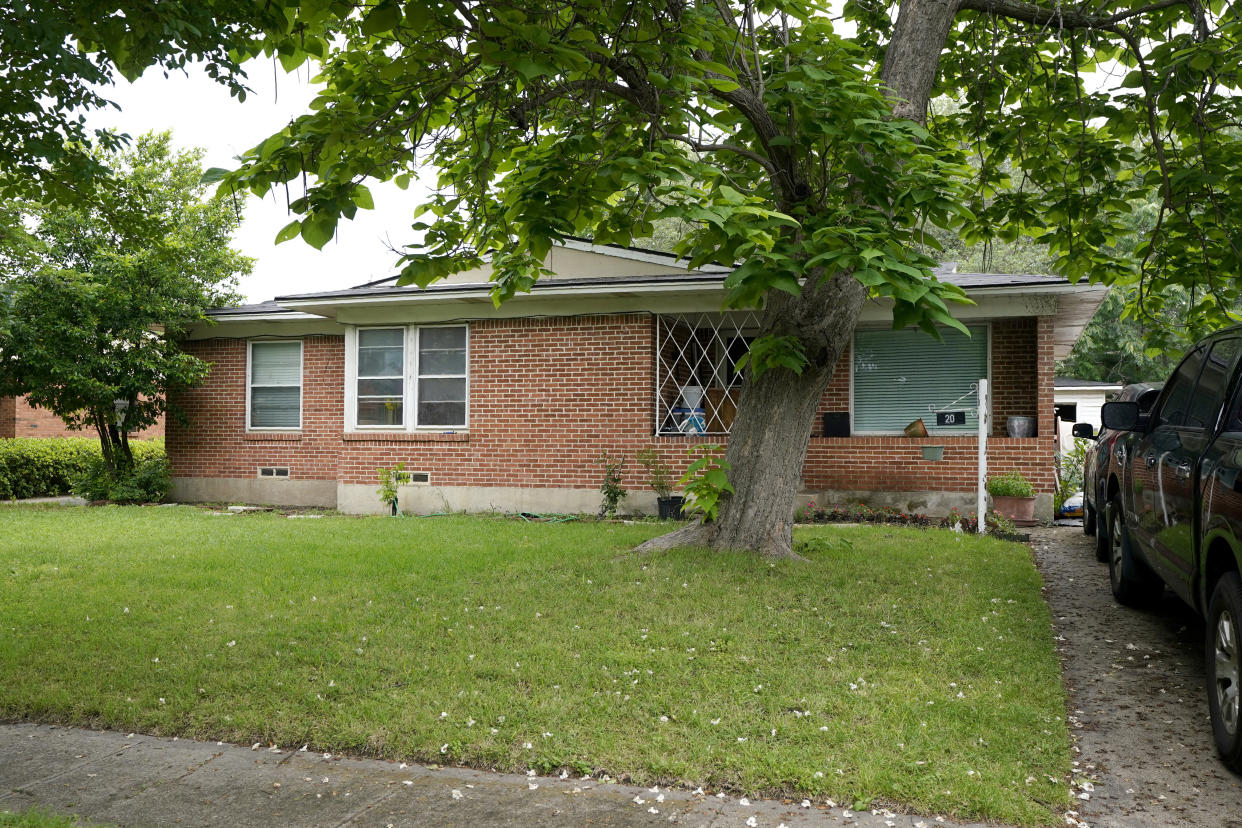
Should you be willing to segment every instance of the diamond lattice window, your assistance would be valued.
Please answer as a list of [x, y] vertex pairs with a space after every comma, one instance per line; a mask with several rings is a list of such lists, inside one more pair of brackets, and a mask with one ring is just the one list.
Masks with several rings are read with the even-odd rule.
[[720, 435], [729, 434], [740, 400], [744, 377], [733, 369], [736, 363], [748, 350], [758, 331], [758, 317], [753, 312], [736, 313], [708, 313], [657, 316], [657, 373], [655, 430], [657, 434], [691, 434]]

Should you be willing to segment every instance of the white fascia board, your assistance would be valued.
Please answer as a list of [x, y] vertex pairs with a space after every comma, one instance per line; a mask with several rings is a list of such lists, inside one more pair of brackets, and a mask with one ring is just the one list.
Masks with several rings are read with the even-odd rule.
[[324, 319], [321, 315], [294, 311], [260, 314], [222, 314], [207, 317], [217, 323], [249, 322], [253, 321], [272, 322], [319, 320]]

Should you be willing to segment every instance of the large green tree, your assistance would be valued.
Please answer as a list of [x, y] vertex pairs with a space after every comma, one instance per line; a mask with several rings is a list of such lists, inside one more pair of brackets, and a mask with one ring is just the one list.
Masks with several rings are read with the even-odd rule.
[[165, 413], [168, 392], [192, 385], [206, 375], [210, 365], [182, 351], [176, 343], [191, 322], [202, 320], [207, 309], [234, 299], [236, 278], [250, 271], [251, 261], [228, 246], [240, 219], [231, 203], [205, 198], [199, 152], [174, 150], [168, 134], [142, 136], [129, 151], [104, 154], [98, 162], [111, 171], [107, 199], [94, 205], [29, 202], [11, 206], [27, 231], [12, 234], [4, 246], [7, 270], [0, 275], [0, 395], [25, 394], [32, 404], [54, 411], [71, 427], [96, 430], [106, 462], [115, 473], [133, 466], [127, 433], [151, 426]]
[[[238, 170], [218, 173], [224, 192], [292, 187], [291, 206], [300, 217], [280, 234], [323, 245], [340, 219], [370, 205], [367, 179], [405, 181], [430, 164], [439, 184], [403, 260], [403, 280], [422, 284], [487, 258], [493, 263], [496, 301], [531, 288], [550, 245], [571, 234], [617, 243], [648, 235], [655, 220], [677, 218], [695, 227], [678, 246], [693, 265], [713, 261], [739, 264], [727, 281], [729, 306], [761, 306], [763, 334], [727, 448], [734, 493], [723, 498], [718, 520], [659, 540], [790, 554], [791, 510], [816, 404], [869, 296], [891, 302], [896, 325], [954, 325], [949, 308], [961, 292], [934, 279], [923, 248], [937, 225], [973, 242], [1029, 236], [1050, 250], [1059, 271], [1074, 279], [1134, 283], [1148, 297], [1166, 283], [1186, 287], [1199, 319], [1224, 319], [1238, 298], [1242, 149], [1234, 135], [1239, 113], [1237, 19], [1233, 6], [1197, 0], [1098, 0], [1073, 4], [1036, 0], [849, 0], [841, 7], [814, 0], [660, 0], [646, 4], [605, 0], [293, 2], [268, 0], [263, 20], [237, 18], [252, 39], [237, 53], [277, 55], [287, 68], [317, 61], [324, 88], [309, 112], [247, 154]], [[1153, 201], [1159, 206], [1150, 233], [1130, 257], [1116, 251], [1133, 203]], [[928, 109], [934, 95], [961, 102], [942, 115]]]

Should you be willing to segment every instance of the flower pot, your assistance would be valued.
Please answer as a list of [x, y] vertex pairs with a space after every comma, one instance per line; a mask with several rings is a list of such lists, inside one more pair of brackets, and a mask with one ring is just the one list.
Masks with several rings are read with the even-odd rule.
[[1034, 518], [1035, 497], [1022, 497], [1000, 496], [992, 495], [993, 508], [996, 512], [1011, 518], [1017, 526], [1033, 526], [1037, 523]]
[[1006, 431], [1008, 436], [1012, 438], [1028, 438], [1036, 436], [1036, 418], [1029, 416], [1009, 416], [1006, 422]]
[[684, 500], [683, 496], [672, 496], [668, 497], [658, 497], [657, 502], [659, 519], [664, 520], [683, 520], [683, 515], [682, 511]]
[[929, 461], [939, 461], [943, 459], [944, 446], [938, 445], [925, 445], [921, 447], [923, 459]]

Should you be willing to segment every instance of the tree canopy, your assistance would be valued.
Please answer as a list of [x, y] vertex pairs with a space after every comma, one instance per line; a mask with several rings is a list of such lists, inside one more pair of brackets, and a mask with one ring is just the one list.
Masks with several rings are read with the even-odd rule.
[[[789, 512], [814, 408], [867, 298], [890, 301], [895, 325], [956, 326], [949, 307], [965, 297], [932, 276], [937, 226], [971, 243], [1029, 238], [1049, 249], [1056, 270], [1070, 278], [1134, 286], [1136, 295], [1157, 303], [1167, 284], [1183, 289], [1200, 324], [1219, 325], [1238, 305], [1242, 215], [1236, 11], [1224, 2], [1116, 0], [1069, 5], [1035, 0], [848, 0], [840, 7], [814, 0], [615, 2], [608, 0], [268, 1], [258, 13], [207, 1], [232, 52], [220, 64], [259, 54], [279, 59], [287, 69], [315, 62], [323, 88], [309, 111], [244, 155], [237, 170], [211, 172], [225, 193], [286, 188], [295, 219], [278, 236], [323, 246], [340, 220], [372, 206], [366, 180], [407, 181], [430, 166], [439, 187], [418, 218], [402, 262], [402, 281], [423, 284], [488, 258], [493, 267], [497, 302], [532, 287], [551, 244], [575, 234], [622, 244], [651, 234], [653, 222], [676, 219], [692, 228], [676, 246], [692, 266], [711, 261], [738, 265], [726, 281], [729, 305], [762, 307], [762, 334], [727, 451], [736, 492], [724, 498], [719, 520], [675, 539], [788, 553]], [[1132, 252], [1120, 246], [1136, 203], [1157, 205], [1150, 230]], [[83, 39], [105, 56], [108, 34]], [[155, 49], [156, 63], [182, 53]]]
[[96, 429], [109, 466], [121, 470], [133, 463], [126, 433], [154, 425], [165, 411], [168, 392], [191, 385], [207, 374], [208, 364], [183, 352], [176, 343], [191, 322], [203, 319], [205, 310], [235, 299], [236, 278], [250, 271], [251, 261], [228, 246], [239, 219], [229, 202], [206, 199], [199, 152], [175, 151], [167, 134], [142, 136], [129, 151], [102, 154], [98, 161], [112, 172], [109, 200], [93, 206], [25, 203], [14, 210], [31, 230], [6, 245], [8, 271], [0, 275], [0, 395], [26, 395], [31, 403], [57, 413], [71, 427]]

